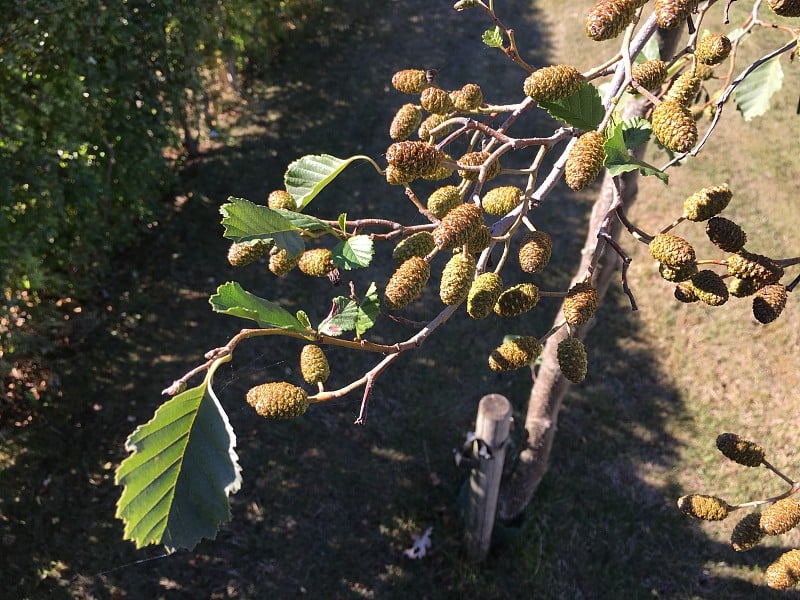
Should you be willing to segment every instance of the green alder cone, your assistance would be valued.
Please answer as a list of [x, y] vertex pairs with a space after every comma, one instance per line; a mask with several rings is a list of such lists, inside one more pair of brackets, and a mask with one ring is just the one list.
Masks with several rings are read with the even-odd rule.
[[307, 383], [313, 385], [326, 382], [330, 373], [330, 367], [326, 355], [320, 346], [313, 344], [309, 344], [302, 348], [300, 356], [300, 368], [302, 376]]
[[500, 346], [491, 352], [488, 362], [491, 369], [499, 372], [519, 369], [529, 365], [535, 359], [541, 354], [543, 347], [537, 338], [530, 336], [523, 336], [504, 343]]
[[560, 369], [565, 378], [574, 383], [580, 383], [584, 380], [587, 373], [588, 362], [584, 344], [579, 340], [575, 338], [568, 338], [561, 341], [557, 348], [557, 357]]
[[276, 382], [256, 386], [247, 391], [246, 402], [253, 407], [260, 416], [269, 419], [286, 419], [301, 416], [306, 412], [309, 404], [307, 392], [303, 389], [285, 382]]
[[430, 276], [430, 265], [421, 257], [412, 257], [401, 265], [394, 273], [387, 284], [384, 294], [385, 305], [388, 310], [398, 310], [403, 308], [413, 301], [420, 297]]
[[718, 497], [698, 494], [693, 494], [679, 498], [678, 503], [678, 508], [686, 515], [703, 520], [712, 521], [724, 520], [728, 515], [730, 511], [730, 507], [726, 501]]
[[432, 234], [427, 231], [422, 231], [413, 234], [397, 244], [392, 253], [392, 256], [396, 264], [399, 265], [414, 256], [423, 258], [432, 252], [436, 246]]
[[570, 96], [579, 90], [585, 78], [575, 67], [568, 65], [554, 65], [539, 69], [531, 74], [524, 82], [523, 88], [526, 95], [536, 101], [553, 102]]
[[523, 283], [511, 287], [500, 294], [494, 307], [494, 311], [498, 316], [508, 318], [518, 316], [534, 308], [538, 302], [539, 298], [539, 291], [537, 286], [531, 283]]
[[503, 283], [501, 277], [497, 274], [493, 272], [487, 272], [479, 275], [473, 282], [470, 288], [467, 299], [467, 314], [474, 319], [479, 320], [485, 318], [491, 314], [497, 301], [503, 290]]
[[455, 254], [448, 262], [445, 266], [442, 273], [440, 289], [440, 298], [445, 305], [452, 305], [457, 304], [466, 299], [472, 283], [475, 272], [476, 266], [475, 260], [471, 254]]
[[723, 455], [730, 460], [744, 466], [751, 467], [759, 467], [763, 463], [765, 456], [765, 451], [763, 447], [755, 443], [745, 439], [734, 433], [721, 433], [716, 440], [716, 446]]

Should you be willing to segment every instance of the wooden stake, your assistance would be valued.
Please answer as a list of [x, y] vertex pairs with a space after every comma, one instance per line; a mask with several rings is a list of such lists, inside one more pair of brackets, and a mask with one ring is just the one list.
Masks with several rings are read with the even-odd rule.
[[497, 501], [512, 413], [511, 405], [507, 398], [498, 394], [488, 394], [480, 400], [476, 424], [476, 436], [490, 447], [492, 454], [492, 459], [479, 458], [479, 464], [471, 472], [469, 497], [465, 517], [465, 532], [464, 541], [468, 558], [474, 562], [483, 561], [488, 554], [495, 517]]

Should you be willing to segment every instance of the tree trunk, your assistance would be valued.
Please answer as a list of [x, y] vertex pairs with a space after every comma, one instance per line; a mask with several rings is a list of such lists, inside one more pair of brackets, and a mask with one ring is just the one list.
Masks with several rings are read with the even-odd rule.
[[[498, 501], [497, 514], [499, 519], [510, 520], [520, 515], [531, 500], [548, 467], [550, 453], [557, 427], [558, 414], [569, 383], [562, 375], [557, 360], [557, 345], [568, 336], [565, 326], [547, 340], [542, 356], [541, 365], [535, 372], [525, 422], [527, 437], [526, 445], [520, 454], [516, 468], [503, 483]], [[583, 279], [598, 251], [602, 253], [596, 264], [593, 282], [601, 302], [613, 277], [619, 277], [620, 256], [606, 243], [598, 240], [598, 232], [615, 199], [614, 180], [606, 173], [598, 198], [593, 206], [587, 235], [581, 255], [582, 260], [570, 284]], [[638, 188], [638, 172], [633, 171], [619, 177], [622, 208], [627, 209], [635, 200]], [[659, 29], [656, 34], [663, 57], [673, 55], [679, 38], [679, 31], [664, 32]], [[643, 99], [629, 102], [625, 107], [625, 119], [644, 115], [650, 104]], [[616, 240], [622, 227], [615, 218], [609, 226], [608, 233]], [[582, 340], [593, 323], [589, 323], [573, 331], [574, 337]], [[636, 153], [640, 159], [644, 151], [643, 145]], [[560, 322], [562, 314], [560, 310], [554, 324]], [[644, 36], [648, 27], [649, 23], [641, 29]]]

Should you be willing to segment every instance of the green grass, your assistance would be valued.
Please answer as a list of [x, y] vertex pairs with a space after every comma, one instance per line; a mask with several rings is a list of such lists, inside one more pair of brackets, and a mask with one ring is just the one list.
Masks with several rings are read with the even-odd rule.
[[[410, 66], [439, 67], [442, 86], [455, 88], [476, 79], [491, 101], [517, 97], [524, 74], [478, 40], [487, 25], [476, 11], [456, 15], [446, 7], [404, 0], [377, 11], [342, 13], [333, 33], [310, 45], [289, 50], [263, 87], [253, 87], [250, 105], [227, 135], [231, 144], [214, 150], [183, 173], [181, 194], [188, 199], [123, 266], [106, 308], [90, 314], [98, 323], [58, 356], [63, 392], [61, 403], [29, 427], [6, 433], [0, 450], [0, 540], [13, 554], [0, 582], [14, 597], [313, 598], [755, 598], [780, 597], [763, 586], [762, 571], [783, 549], [800, 544], [797, 531], [740, 556], [727, 543], [734, 521], [706, 524], [687, 519], [674, 506], [678, 495], [711, 492], [737, 502], [775, 493], [780, 487], [762, 472], [730, 464], [713, 448], [717, 433], [734, 430], [764, 444], [773, 463], [791, 472], [798, 459], [792, 417], [798, 413], [796, 362], [800, 316], [792, 302], [777, 323], [764, 327], [753, 323], [746, 300], [715, 309], [678, 304], [651, 264], [645, 245], [628, 238], [622, 242], [634, 258], [629, 279], [641, 309], [634, 314], [615, 283], [589, 335], [590, 375], [565, 398], [549, 471], [523, 519], [499, 528], [488, 561], [478, 566], [465, 562], [461, 548], [460, 492], [467, 474], [453, 466], [452, 451], [472, 427], [478, 399], [489, 391], [507, 394], [515, 408], [514, 440], [518, 447], [530, 381], [524, 372], [501, 377], [485, 369], [486, 351], [507, 332], [541, 334], [548, 328], [557, 304], [543, 301], [531, 320], [475, 323], [460, 313], [419, 350], [405, 356], [376, 382], [366, 428], [351, 425], [361, 402], [358, 393], [311, 410], [304, 418], [285, 423], [261, 422], [241, 400], [248, 386], [268, 380], [294, 377], [300, 343], [252, 343], [238, 349], [234, 364], [220, 369], [218, 392], [236, 430], [245, 484], [233, 500], [233, 520], [196, 550], [158, 559], [158, 549], [135, 551], [112, 516], [118, 492], [111, 481], [127, 433], [153, 413], [161, 389], [230, 337], [242, 324], [210, 312], [205, 298], [222, 282], [233, 279], [292, 310], [304, 307], [315, 323], [326, 315], [331, 288], [323, 281], [267, 278], [262, 264], [234, 272], [227, 264], [217, 209], [230, 194], [260, 201], [280, 185], [284, 167], [300, 154], [325, 152], [340, 156], [385, 152], [389, 119], [405, 99], [387, 88], [392, 71]], [[646, 180], [630, 216], [644, 230], [657, 230], [674, 219], [686, 195], [705, 185], [728, 181], [736, 195], [727, 213], [749, 231], [754, 251], [789, 256], [798, 219], [793, 197], [798, 168], [796, 138], [786, 134], [786, 113], [745, 124], [729, 108], [718, 140], [697, 159], [673, 171], [670, 187]], [[597, 60], [597, 46], [582, 36], [582, 16], [591, 2], [496, 2], [501, 18], [515, 25], [526, 60], [537, 64], [572, 62], [584, 70]], [[313, 205], [322, 216], [387, 214], [409, 220], [418, 218], [398, 190], [390, 190], [367, 168], [349, 171]], [[540, 277], [544, 289], [564, 287], [577, 260], [593, 191], [571, 197], [560, 188], [536, 218], [556, 235], [557, 262]], [[332, 387], [343, 384], [378, 359], [332, 348]], [[428, 526], [433, 526], [431, 553], [421, 561], [408, 560], [401, 552]], [[788, 76], [775, 110], [792, 110], [798, 83]], [[380, 328], [378, 342], [411, 335], [399, 324]], [[700, 226], [679, 226], [706, 253]], [[415, 320], [430, 317], [420, 302], [403, 314]], [[434, 302], [437, 290], [430, 286], [424, 298]], [[666, 159], [654, 152], [648, 157], [657, 165]]]

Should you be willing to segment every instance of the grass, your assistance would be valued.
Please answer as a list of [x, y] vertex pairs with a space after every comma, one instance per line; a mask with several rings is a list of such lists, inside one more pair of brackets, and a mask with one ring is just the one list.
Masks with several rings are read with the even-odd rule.
[[[409, 66], [439, 67], [442, 86], [456, 87], [477, 80], [491, 101], [518, 95], [523, 74], [478, 41], [486, 24], [476, 11], [454, 15], [448, 8], [407, 0], [375, 10], [342, 10], [323, 39], [286, 51], [265, 86], [252, 89], [250, 103], [228, 135], [229, 142], [185, 170], [175, 217], [159, 225], [140, 250], [120, 258], [123, 273], [110, 287], [108, 305], [86, 315], [97, 322], [57, 357], [63, 392], [62, 403], [26, 428], [5, 433], [0, 450], [0, 532], [8, 564], [0, 572], [0, 583], [13, 597], [132, 598], [498, 598], [778, 598], [763, 586], [762, 571], [783, 549], [800, 544], [797, 531], [740, 556], [726, 542], [734, 523], [697, 524], [675, 510], [676, 497], [691, 492], [713, 493], [738, 502], [776, 492], [776, 482], [759, 472], [728, 464], [712, 447], [719, 431], [736, 431], [766, 445], [772, 463], [790, 469], [798, 461], [792, 417], [798, 413], [796, 360], [800, 314], [791, 303], [779, 321], [766, 327], [754, 324], [746, 300], [715, 309], [677, 304], [652, 267], [643, 244], [624, 240], [634, 259], [629, 276], [641, 310], [634, 314], [615, 284], [589, 336], [590, 376], [570, 391], [561, 414], [551, 467], [523, 520], [499, 527], [489, 559], [479, 567], [464, 562], [460, 546], [459, 496], [466, 474], [453, 466], [452, 453], [472, 426], [478, 398], [492, 391], [509, 396], [520, 424], [530, 383], [525, 374], [499, 377], [484, 368], [487, 345], [509, 332], [544, 332], [556, 307], [543, 302], [532, 320], [476, 323], [460, 314], [420, 349], [403, 357], [375, 386], [367, 427], [352, 426], [360, 398], [356, 395], [311, 410], [305, 418], [283, 423], [262, 422], [241, 400], [248, 386], [293, 375], [299, 344], [248, 344], [220, 374], [217, 389], [236, 429], [245, 482], [233, 501], [233, 519], [213, 542], [165, 558], [157, 548], [135, 551], [114, 518], [113, 468], [124, 456], [122, 443], [133, 427], [151, 416], [162, 388], [241, 327], [237, 321], [210, 314], [206, 300], [220, 282], [236, 278], [248, 289], [292, 309], [305, 308], [315, 323], [325, 316], [331, 291], [325, 282], [267, 278], [257, 265], [235, 273], [226, 265], [217, 209], [229, 194], [259, 201], [279, 186], [285, 165], [303, 153], [381, 155], [389, 141], [384, 131], [402, 99], [387, 87], [392, 71]], [[643, 229], [654, 230], [673, 220], [685, 196], [702, 186], [727, 180], [736, 194], [727, 213], [749, 231], [754, 251], [789, 256], [797, 215], [792, 196], [798, 168], [796, 138], [785, 135], [786, 123], [773, 115], [746, 125], [728, 108], [718, 141], [697, 159], [673, 171], [670, 188], [646, 179], [630, 216]], [[595, 59], [596, 46], [583, 38], [581, 17], [591, 2], [570, 3], [496, 2], [501, 17], [516, 27], [526, 61], [537, 64], [571, 62], [585, 70]], [[385, 214], [413, 219], [398, 190], [387, 190], [369, 168], [354, 168], [314, 203], [321, 216]], [[563, 288], [576, 261], [593, 192], [569, 196], [561, 187], [537, 216], [556, 236], [559, 261], [541, 277], [543, 289]], [[332, 349], [333, 387], [364, 370], [363, 356]], [[418, 562], [401, 554], [427, 526], [434, 526], [432, 553]], [[789, 76], [773, 110], [784, 115], [798, 93]], [[381, 326], [378, 341], [392, 340], [409, 332], [396, 324]], [[680, 225], [705, 254], [700, 227]], [[423, 301], [404, 314], [414, 319], [426, 319]], [[652, 153], [648, 158], [659, 165], [665, 156]], [[435, 301], [432, 286], [423, 299]]]

